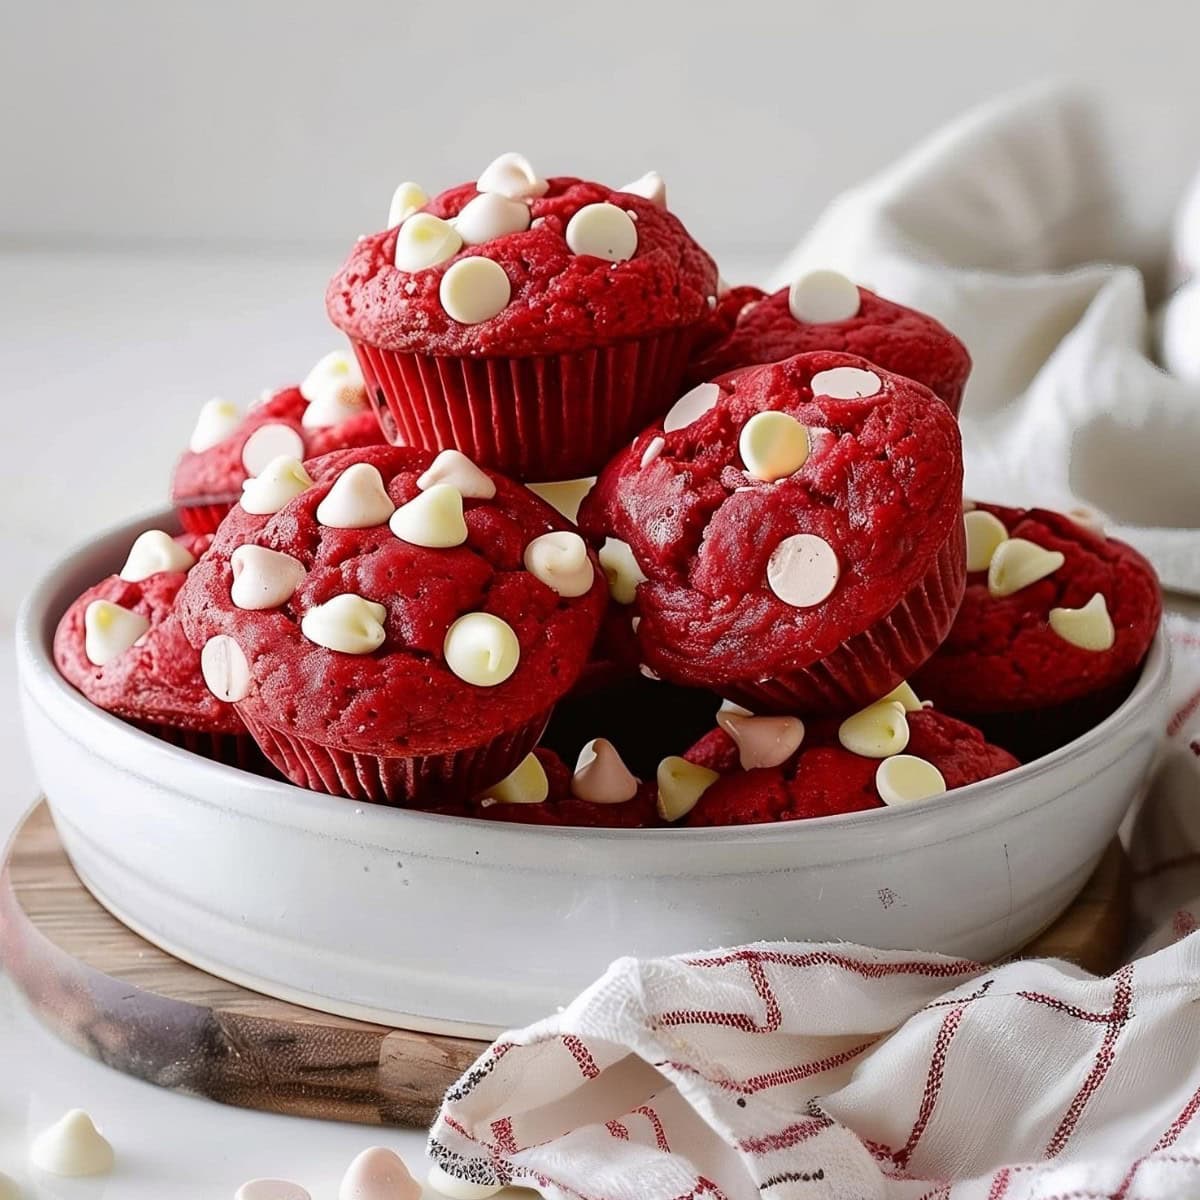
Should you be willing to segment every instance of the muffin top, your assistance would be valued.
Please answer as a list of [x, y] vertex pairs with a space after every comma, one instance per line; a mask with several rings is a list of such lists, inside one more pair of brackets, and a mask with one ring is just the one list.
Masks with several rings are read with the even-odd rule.
[[179, 504], [237, 500], [243, 480], [258, 473], [271, 459], [284, 455], [301, 459], [320, 456], [338, 449], [380, 444], [384, 439], [377, 420], [368, 406], [365, 385], [353, 356], [336, 350], [319, 361], [302, 384], [270, 393], [243, 415], [229, 402], [215, 400], [204, 405], [189, 445], [177, 463], [171, 485], [172, 503]]
[[814, 271], [769, 296], [738, 288], [724, 296], [717, 309], [727, 332], [698, 346], [687, 374], [692, 382], [707, 381], [748, 365], [778, 361], [807, 351], [838, 350], [858, 355], [885, 369], [924, 384], [957, 412], [972, 363], [964, 345], [946, 328], [929, 316], [887, 300], [831, 271]]
[[619, 190], [569, 177], [539, 178], [522, 156], [506, 154], [491, 164], [476, 183], [461, 184], [427, 201], [414, 184], [407, 204], [398, 195], [388, 230], [361, 238], [327, 288], [326, 305], [331, 321], [351, 337], [381, 349], [439, 356], [519, 356], [552, 354], [614, 343], [697, 323], [715, 302], [717, 275], [715, 264], [666, 208], [664, 190], [645, 179]]
[[57, 627], [53, 649], [56, 665], [63, 676], [97, 706], [123, 718], [203, 732], [240, 733], [244, 728], [233, 707], [218, 700], [203, 684], [199, 656], [188, 643], [175, 610], [176, 598], [190, 570], [211, 541], [211, 537], [187, 534], [175, 538], [154, 529], [138, 537], [121, 572], [91, 587], [70, 606]]
[[218, 695], [245, 707], [265, 724], [342, 750], [388, 756], [439, 754], [487, 743], [543, 714], [579, 676], [606, 605], [604, 580], [586, 547], [551, 508], [522, 486], [480, 469], [453, 450], [435, 456], [412, 448], [369, 447], [333, 453], [304, 464], [279, 458], [250, 482], [180, 595], [180, 610], [190, 642], [201, 651], [206, 680]]
[[725, 383], [700, 385], [676, 404], [661, 426], [648, 429], [610, 463], [580, 509], [580, 527], [598, 544], [617, 602], [632, 605], [644, 663], [664, 677], [720, 691], [732, 680], [759, 680], [814, 663], [883, 616], [925, 574], [961, 519], [961, 449], [954, 415], [926, 388], [848, 355], [822, 351], [745, 371]]
[[1161, 591], [1153, 568], [1134, 548], [1104, 535], [1094, 515], [1082, 511], [1073, 516], [1043, 509], [1024, 509], [972, 503], [964, 514], [968, 548], [968, 580], [964, 600], [947, 639], [920, 673], [918, 687], [941, 707], [956, 713], [984, 715], [1041, 708], [1073, 700], [1118, 683], [1135, 671], [1150, 647], [1162, 613]]

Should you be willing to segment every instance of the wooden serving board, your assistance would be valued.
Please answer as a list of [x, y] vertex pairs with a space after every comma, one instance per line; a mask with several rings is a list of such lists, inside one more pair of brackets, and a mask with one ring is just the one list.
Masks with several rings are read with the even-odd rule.
[[[482, 1051], [484, 1042], [399, 1030], [325, 1014], [269, 998], [223, 981], [178, 960], [132, 932], [107, 912], [79, 882], [61, 845], [44, 802], [32, 811], [14, 837], [0, 882], [0, 961], [41, 1019], [55, 1033], [85, 1053], [125, 1073], [168, 1088], [247, 1108], [367, 1124], [423, 1127], [430, 1123], [444, 1092]], [[1128, 916], [1128, 864], [1115, 841], [1081, 895], [1063, 917], [1026, 948], [1025, 954], [1065, 958], [1101, 975], [1118, 965]]]

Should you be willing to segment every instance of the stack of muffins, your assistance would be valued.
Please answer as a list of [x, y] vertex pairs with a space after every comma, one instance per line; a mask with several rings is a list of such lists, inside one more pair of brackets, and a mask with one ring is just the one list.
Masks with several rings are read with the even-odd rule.
[[1093, 516], [964, 502], [957, 412], [971, 364], [965, 347], [939, 323], [823, 270], [773, 294], [721, 284], [715, 264], [668, 209], [663, 181], [652, 173], [618, 190], [568, 177], [542, 179], [522, 155], [504, 154], [468, 183], [430, 199], [411, 182], [396, 189], [386, 230], [359, 240], [327, 290], [327, 311], [355, 352], [327, 354], [298, 386], [267, 394], [244, 415], [220, 400], [206, 405], [173, 479], [172, 498], [185, 534], [142, 533], [121, 572], [85, 592], [62, 618], [54, 646], [61, 673], [97, 706], [199, 754], [335, 795], [459, 816], [532, 823], [621, 827], [724, 825], [817, 817], [918, 802], [1010, 769], [1087, 731], [1127, 695], [1158, 626], [1162, 601], [1151, 567], [1131, 548], [1106, 537]]

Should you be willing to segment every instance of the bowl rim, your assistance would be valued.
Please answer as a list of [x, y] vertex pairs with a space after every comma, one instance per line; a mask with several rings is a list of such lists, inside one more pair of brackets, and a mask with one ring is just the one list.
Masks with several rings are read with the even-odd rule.
[[[268, 779], [191, 753], [132, 726], [91, 703], [59, 674], [52, 656], [53, 630], [62, 614], [51, 607], [64, 575], [102, 543], [133, 539], [141, 531], [156, 528], [178, 531], [179, 522], [174, 510], [166, 507], [111, 525], [77, 542], [54, 560], [24, 597], [14, 625], [19, 683], [49, 716], [48, 703], [72, 708], [70, 727], [55, 718], [59, 731], [93, 751], [97, 738], [129, 740], [148, 760], [138, 767], [108, 759], [122, 770], [152, 782], [166, 777], [176, 789], [181, 775], [211, 780], [213, 793], [235, 778], [242, 796], [285, 800], [288, 808], [323, 825], [350, 816], [360, 819], [366, 810], [383, 821], [436, 828], [463, 827], [498, 838], [505, 829], [528, 841], [558, 842], [562, 840], [633, 843], [760, 843], [794, 839], [801, 831], [899, 830], [968, 804], [986, 803], [999, 787], [1006, 791], [1036, 780], [1098, 749], [1117, 731], [1130, 723], [1148, 698], [1165, 693], [1170, 667], [1168, 643], [1161, 620], [1132, 691], [1112, 713], [1084, 734], [1034, 761], [918, 803], [789, 821], [705, 827], [607, 828], [490, 822], [482, 819], [426, 812], [364, 802], [302, 788], [287, 781]], [[230, 792], [224, 791], [230, 807], [237, 807]]]

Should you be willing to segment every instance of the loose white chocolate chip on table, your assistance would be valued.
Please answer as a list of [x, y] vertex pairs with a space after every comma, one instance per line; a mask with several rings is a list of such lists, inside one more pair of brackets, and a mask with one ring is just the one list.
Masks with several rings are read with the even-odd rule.
[[237, 608], [248, 611], [268, 610], [280, 606], [290, 600], [306, 575], [306, 570], [302, 563], [290, 555], [253, 544], [245, 544], [234, 549], [230, 560], [233, 577], [230, 593], [232, 602]]
[[519, 200], [513, 200], [494, 193], [481, 193], [468, 202], [456, 217], [454, 227], [466, 245], [479, 245], [500, 237], [526, 230], [529, 226], [531, 218], [528, 206]]
[[602, 202], [583, 206], [572, 216], [566, 227], [565, 236], [568, 247], [575, 255], [590, 255], [612, 262], [621, 262], [630, 259], [637, 250], [638, 240], [637, 227], [626, 211], [613, 204]]
[[420, 1184], [414, 1180], [403, 1160], [391, 1149], [376, 1146], [364, 1150], [350, 1164], [339, 1186], [338, 1200], [420, 1200], [422, 1191]]
[[640, 468], [644, 469], [659, 458], [665, 446], [665, 439], [659, 436], [655, 436], [647, 446], [643, 453], [640, 463]]
[[499, 156], [486, 167], [477, 180], [477, 191], [493, 193], [512, 199], [536, 198], [545, 194], [549, 184], [539, 177], [527, 158], [519, 153], [508, 152]]
[[311, 1200], [310, 1193], [295, 1182], [273, 1179], [255, 1179], [242, 1184], [235, 1194], [234, 1200]]
[[1108, 610], [1105, 597], [1100, 593], [1095, 593], [1083, 607], [1076, 609], [1060, 607], [1051, 609], [1049, 615], [1049, 626], [1060, 638], [1081, 649], [1093, 652], [1109, 651], [1115, 643], [1115, 629]]
[[605, 738], [596, 738], [586, 743], [580, 751], [571, 782], [571, 792], [577, 799], [600, 804], [615, 804], [632, 800], [637, 793], [639, 781], [627, 768], [615, 747]]
[[246, 512], [256, 515], [271, 515], [280, 511], [293, 499], [311, 487], [313, 482], [301, 462], [294, 458], [281, 457], [270, 461], [260, 474], [243, 482], [242, 507]]
[[611, 596], [617, 603], [625, 605], [633, 603], [638, 585], [647, 579], [637, 562], [630, 546], [623, 541], [610, 537], [605, 540], [598, 553], [599, 561], [608, 581]]
[[783, 716], [748, 716], [726, 711], [718, 711], [717, 724], [734, 742], [738, 749], [740, 766], [745, 770], [773, 767], [785, 762], [802, 744], [806, 728], [798, 718]]
[[771, 589], [780, 600], [794, 607], [807, 608], [820, 604], [834, 591], [840, 574], [840, 568], [835, 550], [822, 538], [812, 534], [796, 534], [782, 540], [772, 554], [767, 567], [767, 581]]
[[255, 430], [247, 439], [242, 450], [242, 465], [249, 476], [259, 475], [272, 460], [281, 457], [303, 460], [305, 453], [305, 445], [302, 436], [291, 426], [276, 422], [264, 425]]
[[987, 585], [990, 594], [995, 598], [1001, 598], [1011, 595], [1057, 571], [1065, 562], [1065, 556], [1059, 551], [1050, 551], [1026, 539], [1020, 538], [1007, 538], [994, 551], [988, 569]]
[[410, 544], [435, 549], [443, 549], [462, 545], [468, 538], [461, 493], [449, 484], [443, 483], [434, 485], [422, 491], [413, 499], [395, 510], [389, 524], [393, 535]]
[[882, 387], [882, 380], [875, 372], [855, 367], [844, 366], [830, 369], [814, 375], [809, 383], [813, 396], [824, 395], [834, 399], [852, 399], [867, 398], [878, 394]]
[[365, 383], [359, 364], [353, 355], [343, 350], [334, 350], [324, 355], [309, 371], [299, 386], [300, 395], [309, 403], [316, 403], [346, 388], [365, 392]]
[[665, 183], [662, 176], [657, 171], [648, 171], [637, 179], [620, 187], [617, 191], [639, 196], [650, 201], [658, 207], [665, 208], [667, 204]]
[[852, 753], [871, 758], [885, 758], [902, 752], [908, 744], [910, 733], [904, 706], [900, 700], [883, 699], [845, 719], [839, 727], [838, 738], [841, 745]]
[[501, 803], [506, 804], [537, 804], [545, 801], [549, 794], [549, 782], [542, 764], [535, 754], [529, 753], [509, 775], [487, 789], [479, 798], [484, 806]]
[[541, 498], [569, 521], [577, 523], [580, 505], [597, 481], [594, 476], [580, 479], [556, 482], [527, 484], [528, 489]]
[[189, 441], [189, 450], [194, 453], [202, 453], [222, 442], [234, 433], [241, 419], [238, 408], [230, 402], [219, 399], [213, 399], [206, 403], [201, 409], [195, 426]]
[[917, 756], [900, 754], [883, 760], [878, 767], [875, 778], [876, 788], [881, 800], [888, 805], [900, 805], [922, 801], [946, 792], [947, 788], [944, 777], [935, 765]]
[[496, 494], [495, 482], [470, 459], [458, 450], [448, 449], [440, 452], [431, 465], [417, 480], [418, 489], [426, 490], [438, 484], [450, 484], [465, 498], [491, 500]]
[[657, 810], [662, 819], [671, 822], [679, 820], [690, 812], [708, 788], [719, 779], [718, 773], [678, 756], [669, 756], [661, 761], [657, 770]]
[[473, 325], [493, 318], [506, 307], [511, 297], [511, 285], [502, 267], [491, 259], [477, 255], [459, 260], [450, 267], [442, 278], [439, 289], [439, 297], [443, 310], [454, 320], [462, 324]]
[[400, 224], [424, 206], [428, 201], [428, 196], [419, 185], [411, 181], [404, 181], [395, 189], [390, 203], [386, 228], [390, 229]]
[[505, 682], [517, 668], [520, 658], [520, 646], [515, 632], [504, 620], [489, 613], [473, 612], [458, 618], [448, 629], [442, 650], [448, 667], [459, 678], [475, 686], [492, 687]]
[[387, 493], [381, 474], [375, 466], [367, 463], [357, 463], [350, 466], [339, 475], [316, 509], [315, 516], [318, 523], [328, 528], [351, 529], [370, 528], [385, 524], [395, 511], [395, 507]]
[[890, 701], [901, 704], [905, 712], [912, 712], [921, 711], [925, 705], [920, 700], [911, 686], [906, 682], [902, 682], [881, 698], [880, 702]]
[[811, 324], [841, 322], [856, 316], [860, 308], [859, 288], [843, 274], [832, 270], [815, 270], [799, 277], [791, 285], [788, 296], [789, 311], [795, 320]]
[[105, 666], [134, 645], [150, 629], [150, 621], [145, 616], [106, 600], [94, 600], [87, 606], [84, 616], [86, 657], [94, 666]]
[[523, 557], [526, 570], [563, 597], [572, 598], [586, 594], [592, 586], [594, 579], [594, 569], [584, 541], [578, 534], [570, 531], [553, 531], [534, 538], [527, 546]]
[[430, 213], [417, 212], [406, 219], [399, 227], [395, 248], [394, 264], [400, 271], [417, 272], [437, 265], [453, 257], [463, 247], [462, 239], [454, 227], [444, 220]]
[[372, 653], [382, 645], [386, 635], [384, 624], [387, 614], [385, 606], [366, 599], [354, 593], [342, 593], [321, 604], [313, 606], [301, 619], [301, 631], [308, 640], [327, 649], [343, 653], [360, 655]]
[[449, 1200], [489, 1200], [502, 1190], [500, 1186], [474, 1183], [449, 1174], [441, 1167], [435, 1164], [430, 1169], [427, 1176], [427, 1182], [429, 1187]]
[[690, 390], [677, 400], [664, 418], [663, 429], [666, 433], [674, 432], [689, 426], [714, 407], [720, 398], [721, 390], [717, 384], [709, 382], [700, 384]]
[[776, 411], [757, 412], [743, 426], [739, 439], [739, 452], [748, 473], [754, 478], [770, 483], [789, 476], [802, 467], [810, 455], [810, 442], [808, 430], [803, 424], [788, 414]]
[[251, 679], [249, 664], [243, 651], [235, 639], [227, 635], [217, 635], [206, 642], [201, 652], [200, 660], [202, 677], [210, 692], [223, 702], [236, 703], [244, 699], [249, 691]]
[[128, 582], [140, 582], [157, 573], [187, 571], [197, 560], [185, 546], [162, 530], [147, 530], [137, 537], [131, 547], [127, 559], [120, 572], [120, 578]]
[[974, 572], [987, 570], [998, 547], [1008, 539], [1008, 530], [995, 514], [979, 509], [973, 509], [964, 513], [963, 519], [966, 536], [967, 558], [967, 571]]
[[30, 1146], [29, 1157], [32, 1164], [40, 1170], [60, 1177], [81, 1177], [108, 1174], [114, 1167], [114, 1155], [112, 1147], [96, 1128], [90, 1116], [83, 1110], [75, 1109], [66, 1113], [60, 1120], [37, 1136]]

